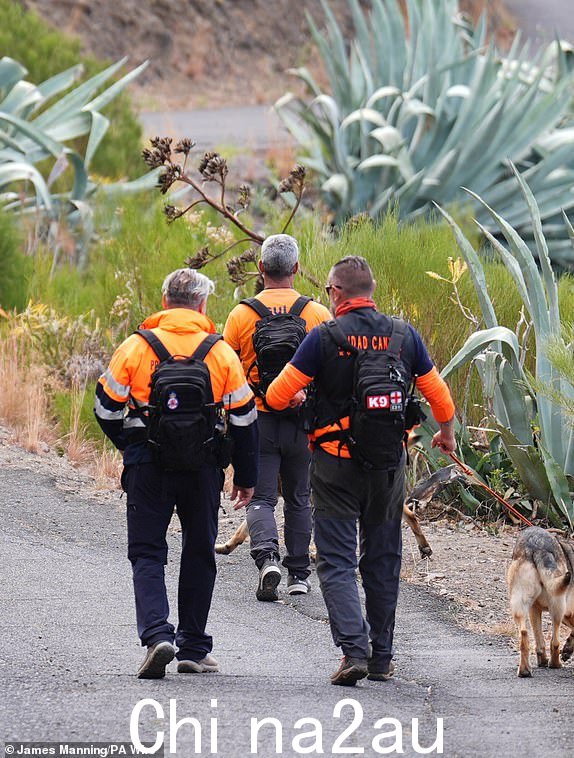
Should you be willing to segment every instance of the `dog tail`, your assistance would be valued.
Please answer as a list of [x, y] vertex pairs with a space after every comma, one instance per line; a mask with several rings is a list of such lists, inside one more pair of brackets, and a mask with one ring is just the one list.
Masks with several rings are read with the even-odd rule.
[[559, 574], [559, 568], [555, 560], [549, 560], [550, 556], [546, 554], [537, 553], [533, 554], [533, 560], [539, 575], [541, 581], [548, 593], [553, 595], [565, 592], [571, 583], [573, 575], [570, 565], [568, 561], [569, 569], [565, 572]]

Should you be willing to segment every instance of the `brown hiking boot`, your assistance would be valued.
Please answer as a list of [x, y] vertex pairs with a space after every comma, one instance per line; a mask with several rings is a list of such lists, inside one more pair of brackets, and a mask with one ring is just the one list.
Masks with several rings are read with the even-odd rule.
[[178, 673], [210, 673], [219, 671], [219, 665], [216, 659], [210, 654], [209, 654], [199, 661], [185, 660], [180, 660], [177, 667]]
[[137, 677], [141, 679], [158, 679], [165, 677], [165, 668], [173, 659], [175, 655], [175, 648], [169, 641], [161, 641], [153, 645], [148, 646], [146, 655], [137, 673]]
[[393, 675], [395, 671], [395, 667], [393, 662], [390, 660], [386, 668], [378, 669], [372, 669], [370, 661], [368, 667], [368, 674], [367, 678], [372, 681], [386, 681], [390, 679]]
[[333, 685], [350, 686], [354, 686], [357, 681], [366, 677], [368, 672], [366, 659], [355, 658], [344, 656], [337, 671], [331, 677], [331, 682]]

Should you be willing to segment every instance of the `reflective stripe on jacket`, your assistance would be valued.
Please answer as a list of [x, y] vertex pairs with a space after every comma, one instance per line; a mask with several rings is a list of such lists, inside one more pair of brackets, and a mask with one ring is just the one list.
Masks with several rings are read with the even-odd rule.
[[[159, 361], [151, 347], [138, 335], [132, 334], [117, 348], [107, 368], [98, 381], [94, 411], [98, 421], [106, 434], [119, 449], [123, 450], [146, 439], [145, 424], [136, 406], [148, 405], [151, 376]], [[206, 356], [205, 361], [210, 373], [214, 402], [222, 402], [229, 415], [231, 430], [236, 429], [242, 445], [248, 445], [246, 451], [256, 459], [256, 451], [250, 451], [253, 442], [247, 439], [255, 428], [257, 413], [252, 392], [247, 383], [238, 357], [225, 341], [219, 340]], [[141, 329], [151, 329], [173, 356], [190, 356], [208, 334], [215, 333], [215, 327], [207, 316], [188, 308], [171, 308], [152, 315], [143, 322]], [[256, 479], [252, 464], [240, 465], [243, 480], [235, 482], [243, 486], [252, 486]]]

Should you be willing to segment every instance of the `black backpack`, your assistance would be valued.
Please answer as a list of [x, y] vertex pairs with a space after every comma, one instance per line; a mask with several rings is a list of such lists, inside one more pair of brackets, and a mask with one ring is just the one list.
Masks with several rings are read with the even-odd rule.
[[198, 470], [205, 464], [225, 467], [230, 462], [221, 460], [221, 454], [223, 433], [222, 406], [214, 403], [210, 372], [204, 360], [210, 350], [222, 337], [217, 334], [208, 335], [200, 344], [191, 356], [172, 356], [156, 335], [150, 330], [139, 330], [135, 332], [148, 343], [160, 361], [151, 376], [148, 406], [140, 409], [146, 414], [148, 440], [154, 451], [157, 463], [166, 470], [179, 471]]
[[408, 326], [402, 319], [392, 318], [392, 329], [387, 349], [382, 351], [360, 350], [351, 345], [336, 321], [326, 322], [325, 327], [338, 348], [354, 355], [353, 393], [344, 415], [349, 415], [350, 423], [349, 430], [337, 434], [347, 444], [352, 458], [356, 460], [366, 469], [391, 471], [398, 468], [403, 452], [403, 442], [408, 425], [412, 425], [412, 415], [409, 411], [409, 376], [399, 354]]
[[[305, 320], [300, 315], [311, 298], [300, 295], [288, 312], [275, 314], [255, 297], [240, 301], [254, 310], [261, 317], [256, 323], [252, 340], [256, 358], [247, 371], [247, 380], [255, 395], [261, 398], [266, 407], [265, 394], [272, 381], [276, 378], [287, 363], [291, 360], [297, 349], [307, 334], [307, 328]], [[258, 372], [259, 380], [256, 384], [251, 378], [251, 372], [256, 365]]]

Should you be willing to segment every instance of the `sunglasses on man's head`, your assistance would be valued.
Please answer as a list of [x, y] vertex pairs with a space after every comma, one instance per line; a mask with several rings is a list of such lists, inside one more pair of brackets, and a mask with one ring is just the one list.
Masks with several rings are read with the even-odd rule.
[[325, 286], [325, 290], [328, 296], [329, 294], [330, 296], [330, 292], [332, 289], [341, 290], [342, 288], [341, 286], [332, 284], [329, 284]]

